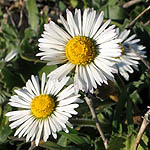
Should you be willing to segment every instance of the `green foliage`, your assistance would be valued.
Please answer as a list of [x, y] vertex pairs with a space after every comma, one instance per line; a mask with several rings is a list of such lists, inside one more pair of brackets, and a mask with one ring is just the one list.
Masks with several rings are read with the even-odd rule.
[[31, 28], [35, 31], [37, 31], [39, 20], [38, 13], [38, 9], [36, 3], [36, 1], [34, 0], [27, 0], [26, 6], [28, 11], [29, 18], [29, 22], [31, 26]]
[[[16, 86], [18, 85], [19, 83], [18, 82], [21, 82], [19, 78], [16, 74], [5, 67], [2, 69], [2, 82], [4, 83], [4, 87], [10, 89], [11, 89]], [[18, 83], [17, 85], [16, 83], [17, 83]]]
[[61, 11], [65, 11], [66, 7], [66, 5], [62, 2], [64, 1], [59, 1], [59, 9], [60, 7]]
[[[104, 11], [105, 15], [104, 22], [109, 18], [112, 20], [110, 24], [114, 24], [122, 30], [124, 30], [130, 22], [146, 8], [150, 4], [149, 1], [142, 1], [128, 8], [123, 8], [123, 4], [127, 2], [126, 0], [82, 0], [84, 1], [72, 0], [67, 1], [65, 0], [28, 0], [21, 4], [16, 1], [8, 2], [7, 4], [0, 2], [0, 149], [9, 149], [12, 145], [22, 150], [24, 145], [29, 149], [30, 143], [25, 144], [24, 139], [21, 142], [17, 137], [16, 140], [10, 139], [10, 136], [13, 136], [13, 130], [10, 129], [8, 119], [5, 114], [12, 109], [8, 106], [8, 101], [14, 93], [14, 89], [23, 87], [32, 74], [37, 75], [41, 78], [42, 73], [44, 72], [48, 74], [52, 71], [57, 68], [57, 65], [47, 66], [45, 61], [40, 61], [39, 57], [35, 56], [38, 51], [38, 41], [44, 29], [44, 24], [49, 22], [50, 18], [62, 26], [58, 18], [61, 13], [64, 17], [66, 14], [64, 13], [67, 8], [73, 11], [77, 8], [83, 9], [88, 7], [96, 9], [97, 12]], [[108, 139], [109, 146], [108, 150], [132, 150], [135, 142], [138, 131], [142, 122], [141, 118], [145, 113], [149, 104], [150, 106], [150, 86], [150, 75], [149, 71], [141, 61], [139, 67], [139, 71], [134, 70], [134, 74], [130, 74], [130, 80], [126, 81], [121, 77], [115, 76], [116, 81], [111, 85], [98, 87], [93, 95], [91, 95], [97, 115], [106, 138]], [[56, 140], [50, 137], [46, 143], [41, 143], [39, 149], [62, 150], [104, 150], [104, 144], [96, 129], [95, 120], [93, 120], [87, 104], [83, 102], [77, 110], [79, 114], [69, 120], [73, 125], [75, 129], [69, 129], [70, 133], [59, 132]], [[141, 39], [140, 43], [146, 47], [146, 53], [147, 59], [145, 59], [148, 64], [150, 64], [150, 53], [149, 49], [150, 45], [150, 27], [149, 12], [147, 12], [138, 19], [133, 26], [130, 27], [131, 33], [136, 34], [139, 39]], [[140, 142], [138, 150], [148, 150], [150, 141], [149, 139], [150, 133], [147, 129], [145, 132]], [[7, 62], [5, 59], [8, 54], [13, 51], [17, 52], [16, 56]], [[82, 97], [83, 100], [83, 93], [81, 93]]]
[[45, 143], [40, 145], [42, 147], [52, 150], [63, 150], [67, 149], [53, 142], [49, 141]]
[[4, 116], [4, 114], [6, 110], [4, 110], [4, 106], [2, 105], [0, 108], [0, 118], [1, 116], [0, 123], [0, 145], [4, 143], [8, 142], [8, 137], [12, 132], [12, 131], [9, 127], [8, 119]]
[[90, 143], [86, 137], [80, 136], [76, 134], [78, 133], [69, 133], [69, 134], [62, 132], [59, 133], [62, 135], [63, 135], [68, 139], [75, 144], [79, 145], [82, 144], [87, 144], [85, 143], [89, 144]]
[[70, 0], [70, 2], [73, 8], [75, 8], [78, 4], [78, 0]]
[[[3, 124], [5, 123], [1, 124], [0, 131], [0, 144], [7, 142], [7, 139], [10, 134], [12, 131], [9, 127], [9, 124]], [[4, 119], [3, 120], [4, 122]]]
[[[119, 150], [133, 150], [136, 138], [136, 134], [124, 135], [120, 135], [114, 134], [116, 135], [112, 135], [112, 137], [111, 137], [109, 146], [108, 150], [116, 150], [114, 149]], [[141, 140], [140, 145], [137, 150], [148, 150], [148, 146], [147, 148], [148, 142], [148, 137], [144, 134]]]

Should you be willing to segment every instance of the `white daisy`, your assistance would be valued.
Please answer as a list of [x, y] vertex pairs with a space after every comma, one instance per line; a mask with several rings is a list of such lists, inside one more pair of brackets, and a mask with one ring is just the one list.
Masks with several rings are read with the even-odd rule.
[[26, 86], [21, 89], [17, 90], [14, 92], [18, 95], [11, 96], [11, 97], [8, 104], [14, 107], [20, 108], [20, 110], [13, 111], [6, 114], [9, 118], [9, 121], [13, 121], [14, 122], [10, 124], [11, 129], [15, 128], [19, 127], [18, 128], [15, 133], [15, 137], [17, 134], [19, 138], [22, 137], [26, 136], [26, 141], [31, 141], [35, 140], [36, 145], [38, 145], [40, 140], [41, 139], [42, 139], [46, 142], [50, 135], [52, 134], [54, 138], [58, 138], [56, 132], [63, 130], [66, 132], [68, 132], [67, 126], [72, 127], [71, 123], [67, 120], [72, 117], [72, 114], [77, 114], [77, 113], [74, 109], [78, 107], [79, 105], [75, 103], [78, 102], [82, 102], [79, 98], [79, 94], [75, 95], [74, 93], [74, 89], [73, 84], [69, 86], [63, 90], [62, 89], [67, 82], [69, 78], [70, 77], [63, 78], [61, 81], [48, 79], [47, 84], [46, 81], [46, 76], [44, 72], [42, 75], [42, 80], [40, 85], [39, 80], [37, 76], [31, 76], [31, 80], [27, 80]]
[[[146, 57], [145, 54], [146, 52], [142, 50], [146, 48], [145, 47], [141, 45], [136, 44], [141, 40], [139, 39], [135, 39], [136, 35], [137, 34], [131, 35], [133, 36], [128, 37], [130, 33], [130, 30], [124, 30], [123, 32], [119, 33], [119, 29], [117, 29], [118, 38], [123, 40], [122, 41], [121, 44], [120, 44], [122, 52], [120, 57], [116, 58], [120, 61], [118, 62], [117, 62], [115, 66], [117, 67], [120, 74], [127, 80], [129, 80], [129, 74], [127, 73], [132, 73], [135, 71], [131, 68], [137, 69], [135, 70], [138, 70], [138, 66], [140, 58], [135, 54], [137, 53], [138, 54], [142, 57], [144, 58]], [[131, 47], [136, 53], [135, 53], [128, 47]]]
[[52, 21], [48, 24], [44, 25], [45, 30], [42, 36], [39, 40], [39, 50], [42, 51], [36, 55], [41, 56], [41, 60], [46, 60], [48, 65], [59, 64], [65, 63], [49, 74], [49, 78], [55, 78], [60, 79], [62, 78], [72, 71], [74, 72], [74, 81], [75, 91], [77, 92], [80, 90], [87, 92], [88, 91], [93, 92], [93, 88], [97, 89], [97, 84], [101, 85], [103, 83], [108, 84], [107, 79], [111, 80], [115, 79], [112, 73], [117, 71], [112, 66], [114, 61], [116, 61], [115, 57], [119, 57], [121, 53], [118, 43], [122, 41], [116, 38], [116, 33], [113, 25], [109, 27], [108, 26], [111, 20], [107, 21], [102, 25], [104, 15], [104, 11], [99, 14], [94, 10], [86, 8], [83, 13], [82, 17], [80, 9], [76, 9], [74, 15], [67, 9], [67, 22], [63, 16], [59, 16], [65, 29], [65, 31], [57, 25]]

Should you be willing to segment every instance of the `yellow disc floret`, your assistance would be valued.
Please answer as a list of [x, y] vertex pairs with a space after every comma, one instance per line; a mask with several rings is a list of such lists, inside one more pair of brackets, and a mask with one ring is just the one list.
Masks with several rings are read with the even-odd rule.
[[117, 58], [115, 59], [121, 59], [119, 58], [122, 57], [125, 53], [125, 47], [120, 43], [121, 55], [120, 57], [115, 57]]
[[93, 42], [90, 38], [83, 36], [77, 36], [69, 40], [67, 44], [66, 43], [65, 51], [67, 59], [73, 64], [78, 65], [85, 65], [93, 61], [93, 60], [95, 56], [95, 47], [94, 40]]
[[125, 49], [121, 44], [121, 51], [122, 49], [121, 55], [124, 55], [125, 53]]
[[53, 110], [55, 105], [54, 101], [51, 97], [47, 95], [44, 95], [40, 94], [42, 95], [35, 97], [36, 98], [32, 99], [31, 106], [31, 110], [33, 114], [36, 118], [45, 118], [51, 114]]

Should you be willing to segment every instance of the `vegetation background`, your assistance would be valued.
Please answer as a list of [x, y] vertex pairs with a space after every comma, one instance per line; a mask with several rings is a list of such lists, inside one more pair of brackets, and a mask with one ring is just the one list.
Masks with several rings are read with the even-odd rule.
[[[49, 21], [52, 20], [61, 25], [59, 18], [60, 13], [64, 16], [67, 8], [73, 11], [76, 7], [82, 10], [87, 7], [94, 8], [99, 12], [103, 10], [105, 13], [105, 22], [110, 17], [112, 20], [111, 24], [114, 24], [122, 30], [123, 30], [142, 12], [148, 7], [150, 6], [150, 2], [147, 0], [132, 0], [136, 2], [131, 5], [128, 5], [128, 0], [59, 0], [0, 0], [0, 150], [24, 150], [29, 149], [42, 150], [46, 149], [55, 150], [104, 150], [103, 142], [97, 130], [88, 107], [86, 103], [80, 104], [78, 110], [79, 114], [70, 120], [75, 128], [70, 130], [70, 133], [59, 132], [57, 140], [54, 140], [51, 135], [47, 143], [41, 143], [38, 147], [34, 147], [31, 143], [26, 143], [24, 138], [19, 139], [13, 136], [15, 130], [11, 130], [9, 127], [8, 117], [5, 117], [5, 113], [14, 109], [7, 104], [10, 96], [14, 94], [14, 89], [23, 87], [32, 74], [41, 76], [43, 71], [48, 73], [58, 67], [55, 65], [47, 67], [45, 62], [41, 62], [35, 55], [38, 51], [38, 39], [40, 38], [43, 31], [43, 25]], [[126, 81], [120, 76], [115, 76], [116, 82], [114, 83], [110, 82], [109, 85], [104, 85], [98, 88], [92, 96], [93, 101], [96, 112], [104, 133], [109, 142], [109, 146], [108, 150], [132, 150], [142, 121], [141, 115], [143, 117], [147, 110], [147, 106], [150, 106], [150, 69], [141, 62], [139, 66], [139, 70], [130, 75], [130, 80]], [[150, 64], [150, 10], [149, 10], [136, 20], [133, 25], [128, 27], [132, 30], [131, 34], [137, 34], [137, 38], [141, 39], [140, 43], [146, 47], [146, 51], [147, 59], [145, 60], [148, 65]], [[138, 150], [150, 150], [150, 129], [148, 125], [139, 144]], [[6, 57], [10, 52], [18, 54], [10, 61], [6, 60]]]

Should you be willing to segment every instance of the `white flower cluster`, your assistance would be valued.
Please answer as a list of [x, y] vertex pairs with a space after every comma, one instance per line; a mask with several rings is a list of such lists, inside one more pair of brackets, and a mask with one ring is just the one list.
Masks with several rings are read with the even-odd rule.
[[[9, 105], [22, 109], [6, 113], [6, 116], [9, 116], [9, 121], [14, 121], [10, 125], [11, 128], [17, 128], [15, 135], [22, 137], [26, 136], [26, 141], [31, 141], [35, 140], [37, 146], [41, 138], [46, 142], [51, 133], [55, 139], [58, 135], [56, 133], [62, 130], [68, 132], [67, 126], [72, 127], [71, 123], [67, 120], [78, 113], [74, 110], [80, 105], [76, 104], [82, 102], [78, 93], [80, 89], [84, 92], [93, 92], [97, 87], [97, 85], [108, 84], [108, 80], [114, 81], [114, 73], [120, 73], [126, 80], [130, 79], [128, 73], [133, 73], [133, 69], [138, 69], [138, 66], [140, 58], [129, 49], [131, 48], [142, 57], [146, 57], [143, 45], [138, 45], [139, 39], [135, 39], [135, 35], [128, 37], [130, 30], [124, 30], [121, 34], [117, 28], [116, 30], [115, 25], [109, 26], [111, 19], [103, 23], [104, 12], [98, 13], [93, 9], [84, 9], [83, 16], [80, 9], [76, 9], [74, 15], [67, 9], [67, 20], [62, 16], [59, 17], [64, 27], [64, 30], [52, 21], [44, 26], [45, 31], [43, 32], [42, 36], [39, 40], [39, 48], [40, 52], [36, 55], [41, 57], [41, 60], [47, 61], [47, 65], [62, 64], [62, 65], [48, 75], [48, 81], [44, 72], [42, 76], [41, 84], [37, 76], [31, 76], [31, 80], [27, 80], [26, 86], [21, 89], [15, 91], [16, 95], [12, 96], [9, 102]], [[71, 72], [74, 79], [74, 83], [63, 89], [69, 79], [69, 73]]]

